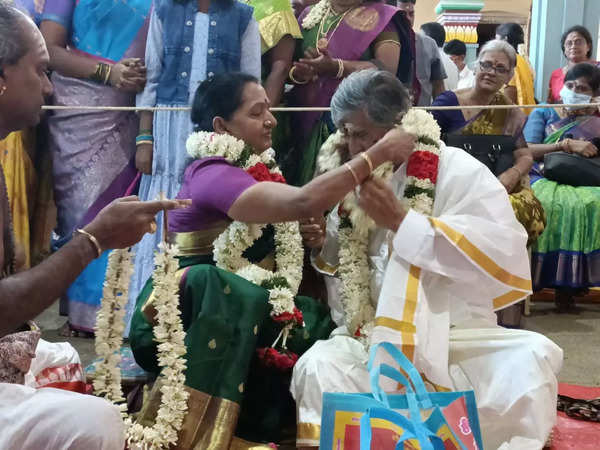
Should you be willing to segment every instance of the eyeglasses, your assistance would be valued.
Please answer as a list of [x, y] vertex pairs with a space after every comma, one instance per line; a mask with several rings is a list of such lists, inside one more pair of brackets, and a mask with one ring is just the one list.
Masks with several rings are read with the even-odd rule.
[[576, 39], [571, 41], [572, 40], [565, 41], [565, 48], [576, 47], [578, 47], [584, 45], [587, 41], [583, 39], [579, 38]]
[[480, 70], [485, 73], [490, 73], [495, 72], [496, 74], [503, 75], [508, 74], [511, 70], [503, 66], [494, 66], [493, 63], [486, 61], [480, 61], [479, 64]]

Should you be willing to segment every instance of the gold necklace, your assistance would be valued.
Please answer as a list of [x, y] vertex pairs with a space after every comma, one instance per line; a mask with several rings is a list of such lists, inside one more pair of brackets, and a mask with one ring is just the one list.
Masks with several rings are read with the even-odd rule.
[[[335, 19], [327, 28], [327, 30], [324, 30], [325, 25], [324, 25], [326, 21], [333, 11], [333, 10], [330, 4], [320, 23], [317, 32], [316, 45], [316, 49], [319, 54], [323, 51], [327, 50], [330, 41], [347, 14], [355, 8], [350, 8], [343, 13], [337, 21]], [[327, 35], [335, 23], [335, 27], [331, 33], [328, 38]]]

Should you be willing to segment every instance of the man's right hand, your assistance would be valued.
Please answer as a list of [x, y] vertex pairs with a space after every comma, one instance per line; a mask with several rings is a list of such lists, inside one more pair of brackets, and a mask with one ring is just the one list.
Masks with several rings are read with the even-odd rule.
[[150, 175], [152, 174], [153, 152], [153, 144], [141, 144], [137, 146], [135, 157], [135, 164], [138, 171], [144, 174]]
[[145, 234], [152, 231], [152, 225], [158, 212], [162, 210], [171, 210], [185, 208], [191, 205], [191, 200], [181, 200], [139, 201], [138, 196], [130, 196], [113, 201], [99, 212], [95, 219], [83, 229], [98, 239], [101, 250], [125, 248], [129, 247], [140, 241]]

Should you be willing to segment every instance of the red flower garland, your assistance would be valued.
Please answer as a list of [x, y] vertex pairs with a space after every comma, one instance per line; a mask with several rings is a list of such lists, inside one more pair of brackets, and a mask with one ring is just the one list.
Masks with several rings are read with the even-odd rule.
[[286, 371], [293, 368], [298, 359], [298, 355], [289, 351], [280, 352], [274, 348], [269, 347], [267, 348], [263, 348], [257, 349], [257, 354], [260, 361], [267, 367], [277, 369], [281, 371]]
[[300, 327], [303, 323], [303, 315], [301, 311], [296, 307], [294, 307], [294, 313], [285, 312], [278, 315], [271, 317], [275, 322], [287, 324], [293, 322], [295, 322]]
[[286, 183], [285, 179], [282, 175], [278, 173], [270, 172], [267, 166], [264, 163], [260, 162], [247, 169], [247, 173], [254, 178], [257, 182], [268, 181], [282, 183]]
[[407, 176], [412, 176], [421, 179], [428, 179], [435, 185], [437, 181], [439, 160], [439, 156], [431, 152], [418, 150], [413, 152], [409, 158], [407, 165]]

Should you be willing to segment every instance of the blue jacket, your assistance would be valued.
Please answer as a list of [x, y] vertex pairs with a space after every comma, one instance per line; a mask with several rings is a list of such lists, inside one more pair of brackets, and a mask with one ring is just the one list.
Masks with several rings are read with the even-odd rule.
[[[163, 69], [158, 82], [156, 103], [173, 104], [188, 104], [189, 96], [189, 77], [191, 69], [194, 34], [195, 15], [198, 11], [196, 0], [191, 0], [185, 3], [179, 3], [172, 0], [157, 0], [155, 4], [156, 13], [163, 25], [163, 38], [164, 48]], [[207, 77], [211, 78], [217, 74], [240, 70], [241, 48], [242, 37], [253, 15], [253, 9], [249, 6], [236, 1], [228, 2], [221, 0], [212, 0], [209, 10], [209, 30], [207, 64]]]

